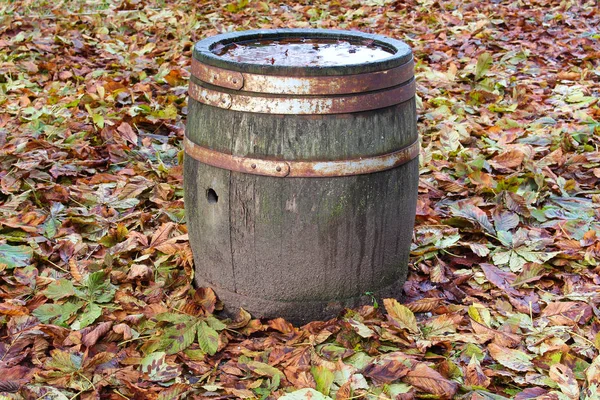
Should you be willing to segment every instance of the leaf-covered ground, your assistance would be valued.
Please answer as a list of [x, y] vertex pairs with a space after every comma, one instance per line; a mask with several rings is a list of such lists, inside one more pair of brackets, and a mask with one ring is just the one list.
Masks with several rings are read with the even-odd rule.
[[[127, 0], [2, 1], [0, 5], [0, 399], [144, 399], [209, 398], [330, 398], [600, 399], [600, 265], [600, 104], [600, 14], [596, 1], [435, 1], [341, 0], [328, 2]], [[343, 28], [383, 34], [405, 40], [415, 50], [420, 129], [422, 141], [420, 191], [410, 271], [403, 305], [393, 300], [347, 312], [338, 319], [295, 327], [281, 319], [259, 321], [242, 312], [233, 322], [212, 316], [219, 305], [211, 290], [192, 288], [193, 265], [184, 222], [181, 162], [191, 44], [204, 37], [233, 30], [283, 27]]]

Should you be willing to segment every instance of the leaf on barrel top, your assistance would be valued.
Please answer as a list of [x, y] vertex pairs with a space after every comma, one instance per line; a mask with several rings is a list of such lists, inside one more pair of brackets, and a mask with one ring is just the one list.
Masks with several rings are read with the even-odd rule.
[[413, 313], [410, 309], [403, 305], [402, 305], [396, 300], [392, 298], [388, 298], [383, 300], [384, 306], [386, 310], [388, 315], [388, 319], [396, 326], [402, 329], [406, 329], [412, 333], [420, 333], [417, 323], [416, 319]]

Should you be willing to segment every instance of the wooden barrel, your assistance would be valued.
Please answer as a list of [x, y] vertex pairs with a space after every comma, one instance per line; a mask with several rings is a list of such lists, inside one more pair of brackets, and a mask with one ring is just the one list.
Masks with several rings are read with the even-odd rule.
[[[297, 323], [331, 318], [347, 307], [354, 307], [382, 297], [399, 297], [405, 280], [416, 207], [418, 179], [418, 145], [412, 51], [403, 42], [381, 36], [347, 31], [290, 29], [249, 31], [214, 36], [199, 42], [194, 46], [185, 145], [185, 202], [190, 241], [194, 256], [196, 285], [213, 287], [230, 314], [242, 307], [256, 317], [282, 317]], [[242, 44], [256, 47], [274, 43], [311, 43], [322, 50], [332, 43], [345, 43], [387, 51], [383, 59], [356, 63], [352, 57], [338, 65], [282, 65], [274, 58], [263, 62], [229, 59], [219, 53]]]

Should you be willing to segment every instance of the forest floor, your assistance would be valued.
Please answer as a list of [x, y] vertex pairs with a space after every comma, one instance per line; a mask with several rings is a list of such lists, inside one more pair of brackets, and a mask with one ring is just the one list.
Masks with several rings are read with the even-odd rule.
[[[134, 399], [223, 398], [402, 399], [600, 399], [600, 208], [600, 14], [597, 1], [434, 1], [342, 0], [325, 2], [128, 0], [27, 1], [0, 1], [0, 399]], [[413, 48], [416, 64], [421, 162], [418, 209], [404, 306], [393, 299], [346, 312], [337, 319], [296, 327], [281, 319], [258, 320], [243, 312], [233, 321], [212, 316], [219, 304], [211, 290], [192, 288], [193, 264], [184, 217], [181, 161], [192, 44], [199, 39], [224, 31], [284, 27], [342, 28], [382, 34], [404, 40]]]

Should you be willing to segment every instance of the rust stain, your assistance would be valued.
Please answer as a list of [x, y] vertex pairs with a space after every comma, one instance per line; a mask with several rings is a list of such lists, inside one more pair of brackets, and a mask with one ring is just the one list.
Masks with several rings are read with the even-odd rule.
[[184, 137], [184, 145], [186, 154], [205, 164], [228, 170], [250, 174], [278, 177], [335, 177], [374, 173], [394, 168], [406, 163], [418, 156], [419, 152], [419, 144], [416, 140], [410, 145], [397, 151], [381, 155], [356, 159], [327, 161], [295, 161], [273, 160], [236, 156], [216, 151], [193, 143], [189, 138]]
[[213, 85], [227, 88], [237, 90], [241, 89], [244, 85], [244, 78], [241, 73], [203, 64], [194, 59], [192, 61], [191, 69], [192, 75], [203, 81]]
[[330, 97], [288, 97], [251, 95], [241, 92], [233, 94], [225, 93], [202, 87], [190, 81], [189, 95], [195, 100], [205, 104], [233, 110], [257, 113], [306, 115], [315, 114], [330, 114], [349, 113], [372, 110], [386, 107], [401, 103], [413, 97], [415, 93], [415, 81], [413, 79], [404, 85], [381, 91]]
[[192, 75], [203, 81], [213, 85], [236, 90], [242, 89], [248, 92], [276, 94], [303, 95], [333, 95], [359, 93], [378, 90], [396, 86], [413, 78], [414, 63], [413, 59], [403, 65], [387, 70], [369, 73], [338, 76], [324, 76], [304, 77], [282, 76], [242, 73], [235, 71], [231, 71], [203, 64], [197, 60], [192, 59]]

